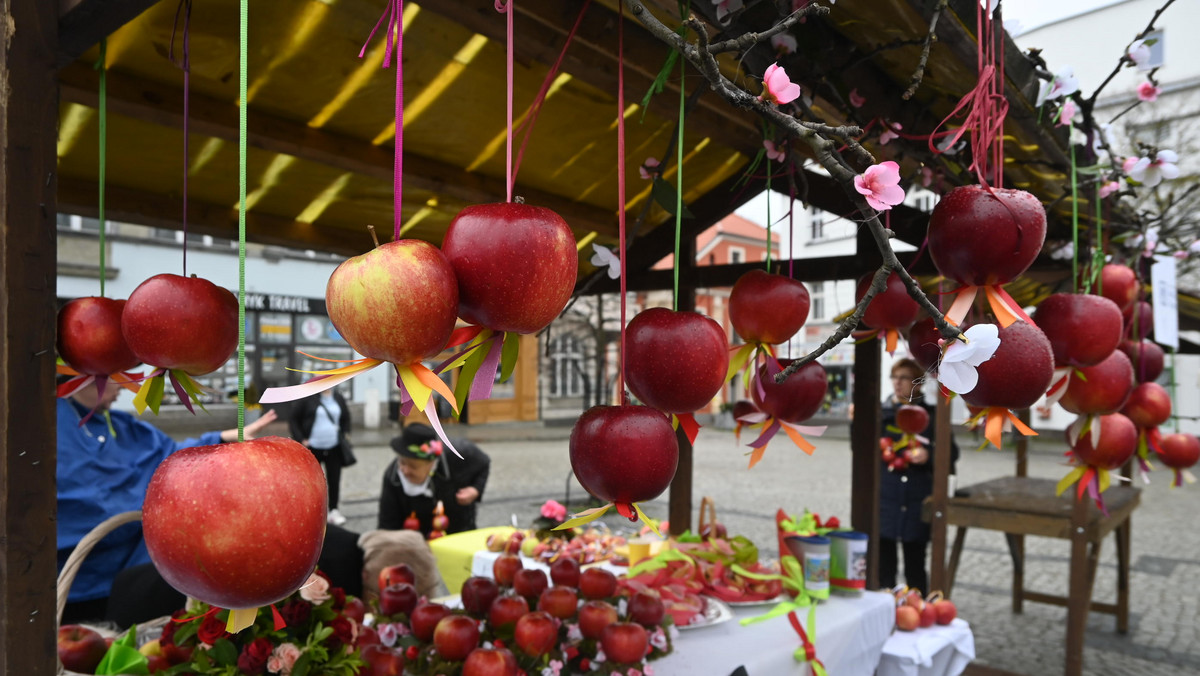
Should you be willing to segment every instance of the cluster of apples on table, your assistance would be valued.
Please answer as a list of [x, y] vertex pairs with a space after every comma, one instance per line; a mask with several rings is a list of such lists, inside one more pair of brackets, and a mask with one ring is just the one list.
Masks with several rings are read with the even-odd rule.
[[903, 631], [911, 631], [921, 628], [928, 628], [936, 625], [949, 625], [957, 616], [957, 610], [954, 603], [937, 592], [930, 595], [928, 599], [922, 597], [919, 590], [914, 589], [897, 595], [896, 620], [896, 627]]
[[587, 528], [567, 536], [550, 535], [542, 538], [535, 532], [516, 531], [506, 536], [502, 534], [494, 534], [489, 536], [486, 544], [488, 551], [510, 554], [518, 554], [548, 564], [561, 558], [571, 558], [582, 564], [595, 563], [612, 559], [616, 548], [626, 545], [626, 537], [596, 528]]

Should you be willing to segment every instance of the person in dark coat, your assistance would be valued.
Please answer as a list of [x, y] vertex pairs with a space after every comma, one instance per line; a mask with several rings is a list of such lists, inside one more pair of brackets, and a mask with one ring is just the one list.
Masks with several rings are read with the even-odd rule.
[[[895, 587], [898, 571], [897, 542], [903, 551], [905, 581], [908, 586], [929, 593], [926, 565], [926, 550], [930, 540], [930, 525], [921, 518], [922, 502], [933, 493], [933, 469], [932, 456], [935, 442], [935, 407], [926, 403], [922, 397], [920, 380], [925, 372], [913, 359], [900, 359], [891, 368], [893, 393], [882, 405], [883, 435], [898, 441], [902, 434], [888, 430], [889, 425], [894, 428], [897, 408], [907, 404], [921, 405], [929, 414], [929, 423], [921, 435], [930, 441], [923, 448], [910, 454], [910, 463], [905, 470], [895, 470], [885, 464], [881, 476], [880, 584], [886, 588]], [[959, 450], [952, 436], [951, 441], [951, 475], [959, 455]]]
[[328, 489], [328, 523], [337, 526], [345, 524], [347, 520], [338, 509], [343, 456], [341, 448], [351, 429], [351, 417], [349, 405], [341, 393], [334, 388], [300, 400], [294, 404], [289, 421], [289, 427], [292, 438], [311, 450], [317, 459], [324, 465]]
[[379, 507], [378, 528], [389, 530], [401, 530], [408, 516], [415, 512], [423, 535], [428, 538], [432, 530], [432, 521], [437, 503], [442, 502], [449, 524], [446, 534], [476, 529], [477, 504], [484, 493], [490, 467], [490, 458], [475, 444], [464, 439], [453, 439], [454, 445], [463, 457], [459, 458], [439, 440], [433, 428], [423, 424], [410, 424], [390, 443], [398, 456], [384, 472]]

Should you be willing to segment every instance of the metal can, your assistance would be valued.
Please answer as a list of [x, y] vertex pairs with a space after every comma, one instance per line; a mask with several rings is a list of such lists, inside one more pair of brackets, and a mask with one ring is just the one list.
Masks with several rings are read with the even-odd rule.
[[866, 582], [868, 535], [857, 531], [837, 531], [829, 533], [831, 558], [830, 581], [833, 592], [844, 595], [860, 595], [865, 588]]

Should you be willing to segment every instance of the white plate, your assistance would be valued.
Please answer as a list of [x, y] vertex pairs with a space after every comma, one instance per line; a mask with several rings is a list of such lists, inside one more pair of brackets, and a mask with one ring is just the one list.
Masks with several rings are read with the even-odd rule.
[[704, 611], [700, 614], [693, 618], [692, 622], [686, 625], [678, 626], [681, 631], [716, 625], [733, 619], [734, 615], [732, 610], [728, 604], [721, 600], [709, 597], [702, 597], [705, 603]]
[[[754, 607], [759, 606], [774, 605], [786, 599], [786, 594], [780, 594], [773, 598], [755, 601], [723, 601], [732, 608], [745, 607]], [[713, 598], [705, 596], [706, 599]]]

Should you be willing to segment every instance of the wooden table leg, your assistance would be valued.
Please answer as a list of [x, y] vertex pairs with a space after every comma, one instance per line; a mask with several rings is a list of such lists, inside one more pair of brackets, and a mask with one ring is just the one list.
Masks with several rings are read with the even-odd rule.
[[1068, 609], [1065, 654], [1065, 676], [1083, 676], [1083, 658], [1084, 638], [1091, 597], [1091, 577], [1089, 570], [1088, 541], [1085, 528], [1088, 502], [1085, 498], [1076, 501], [1072, 511], [1071, 530], [1071, 550], [1069, 574]]
[[952, 548], [949, 562], [946, 572], [946, 580], [944, 592], [945, 596], [949, 597], [951, 596], [960, 559], [965, 540], [965, 536], [968, 528], [963, 526], [956, 527], [955, 539]]
[[1117, 632], [1121, 634], [1128, 634], [1128, 627], [1130, 581], [1129, 574], [1131, 551], [1131, 516], [1115, 529], [1117, 556]]
[[1005, 533], [1013, 563], [1012, 598], [1012, 612], [1018, 614], [1023, 612], [1024, 575], [1024, 535], [1012, 533]]

